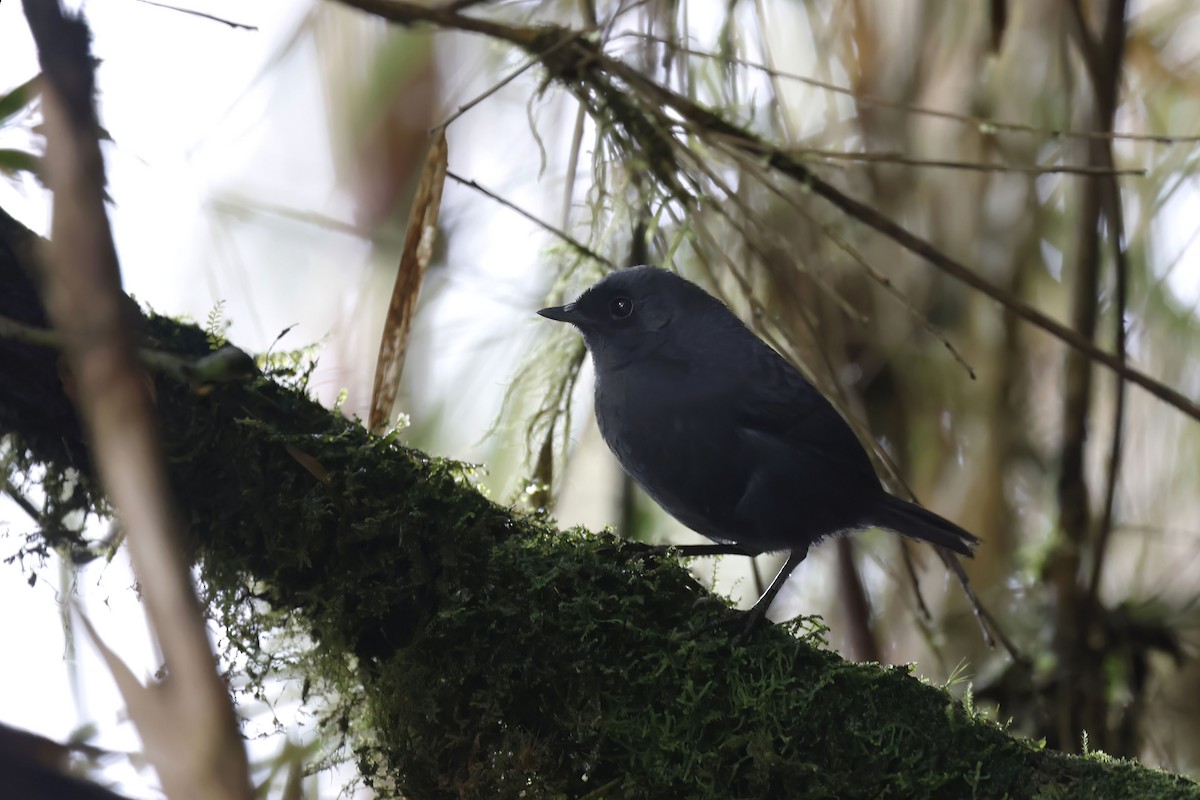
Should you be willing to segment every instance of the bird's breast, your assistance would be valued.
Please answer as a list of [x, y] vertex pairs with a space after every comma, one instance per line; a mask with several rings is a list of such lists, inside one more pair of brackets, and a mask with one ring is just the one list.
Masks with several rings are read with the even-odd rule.
[[657, 378], [648, 380], [597, 380], [594, 410], [602, 436], [626, 472], [666, 511], [697, 532], [719, 541], [732, 541], [732, 533], [737, 527], [735, 510], [748, 482], [751, 467], [742, 456], [734, 416], [725, 399], [709, 391], [689, 386], [686, 377], [679, 386]]

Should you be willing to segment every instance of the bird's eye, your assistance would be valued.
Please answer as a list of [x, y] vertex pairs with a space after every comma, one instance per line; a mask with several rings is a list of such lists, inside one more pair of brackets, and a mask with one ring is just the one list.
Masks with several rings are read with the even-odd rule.
[[633, 310], [633, 303], [629, 298], [621, 296], [615, 298], [611, 301], [609, 306], [610, 314], [614, 319], [624, 319], [630, 316]]

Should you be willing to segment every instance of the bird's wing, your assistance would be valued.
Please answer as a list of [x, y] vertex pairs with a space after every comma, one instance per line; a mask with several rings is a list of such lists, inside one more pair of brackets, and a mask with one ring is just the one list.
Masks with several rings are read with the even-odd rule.
[[779, 355], [768, 349], [769, 357], [761, 360], [753, 372], [753, 379], [743, 387], [745, 395], [737, 405], [741, 410], [740, 425], [755, 436], [768, 437], [775, 442], [785, 444], [806, 462], [816, 465], [825, 465], [840, 477], [860, 479], [874, 486], [879, 486], [879, 480], [864, 448], [847, 423], [834, 408], [795, 368]]

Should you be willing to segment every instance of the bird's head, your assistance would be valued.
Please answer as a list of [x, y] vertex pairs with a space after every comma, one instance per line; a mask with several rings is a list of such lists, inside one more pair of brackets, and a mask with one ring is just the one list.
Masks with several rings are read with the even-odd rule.
[[724, 305], [694, 284], [666, 270], [651, 266], [636, 266], [612, 272], [583, 293], [575, 302], [538, 311], [543, 317], [572, 324], [581, 332], [599, 367], [628, 364], [632, 359], [652, 354], [673, 343], [686, 343], [689, 329], [733, 317]]

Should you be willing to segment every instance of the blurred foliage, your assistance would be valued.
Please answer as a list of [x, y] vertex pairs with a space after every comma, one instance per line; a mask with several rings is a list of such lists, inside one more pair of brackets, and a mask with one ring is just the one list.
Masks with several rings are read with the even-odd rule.
[[[32, 78], [0, 96], [0, 128], [21, 124], [32, 112], [40, 97], [40, 75]], [[23, 172], [36, 176], [40, 174], [41, 160], [39, 155], [22, 149], [4, 147], [0, 149], [0, 173], [12, 178]]]

